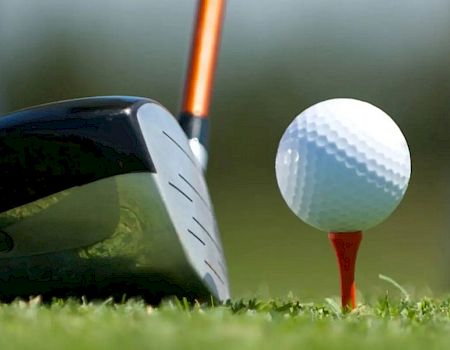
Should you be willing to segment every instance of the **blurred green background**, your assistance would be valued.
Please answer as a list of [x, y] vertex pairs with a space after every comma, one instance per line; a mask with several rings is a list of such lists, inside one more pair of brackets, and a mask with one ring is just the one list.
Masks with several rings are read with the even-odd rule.
[[[294, 117], [311, 104], [333, 97], [353, 97], [373, 103], [391, 115], [407, 137], [412, 155], [413, 174], [406, 197], [395, 213], [384, 223], [366, 234], [361, 247], [357, 275], [360, 290], [367, 296], [382, 291], [387, 287], [377, 276], [382, 272], [419, 294], [441, 295], [450, 291], [450, 122], [450, 4], [448, 0], [343, 0], [296, 0], [230, 0], [228, 6], [211, 115], [212, 135], [208, 178], [229, 266], [233, 296], [284, 296], [290, 291], [303, 300], [315, 300], [338, 293], [337, 269], [334, 256], [326, 235], [304, 224], [291, 213], [278, 193], [274, 171], [274, 157], [281, 134]], [[131, 95], [148, 96], [162, 103], [176, 114], [179, 109], [196, 1], [106, 0], [0, 0], [0, 114], [31, 105], [62, 99], [95, 95]]]

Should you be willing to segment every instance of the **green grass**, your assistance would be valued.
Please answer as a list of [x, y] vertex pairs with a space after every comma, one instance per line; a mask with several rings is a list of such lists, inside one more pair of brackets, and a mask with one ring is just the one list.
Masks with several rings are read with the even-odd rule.
[[114, 303], [110, 300], [100, 303], [83, 302], [72, 300], [56, 300], [49, 304], [41, 304], [39, 297], [28, 302], [19, 301], [9, 304], [0, 304], [0, 349], [18, 348], [23, 349], [128, 349], [132, 348], [177, 349], [345, 349], [450, 349], [450, 299], [424, 299], [413, 301], [406, 298], [394, 301], [385, 296], [370, 304], [362, 305], [350, 313], [342, 313], [334, 300], [326, 300], [321, 304], [303, 304], [291, 298], [284, 300], [261, 300], [257, 299], [236, 301], [223, 305], [210, 305], [190, 304], [182, 300], [167, 301], [158, 307], [151, 307], [138, 300], [131, 300], [124, 303]]

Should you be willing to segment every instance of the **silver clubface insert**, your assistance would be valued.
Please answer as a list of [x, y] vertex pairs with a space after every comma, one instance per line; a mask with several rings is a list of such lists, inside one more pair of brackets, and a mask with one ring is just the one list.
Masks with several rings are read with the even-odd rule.
[[187, 138], [175, 119], [169, 112], [159, 105], [155, 104], [145, 104], [138, 109], [137, 116], [142, 132], [156, 170], [155, 181], [158, 189], [169, 215], [178, 239], [190, 264], [212, 290], [217, 290], [218, 299], [224, 300], [229, 298], [228, 279], [219, 236], [211, 202], [201, 166], [192, 152]]

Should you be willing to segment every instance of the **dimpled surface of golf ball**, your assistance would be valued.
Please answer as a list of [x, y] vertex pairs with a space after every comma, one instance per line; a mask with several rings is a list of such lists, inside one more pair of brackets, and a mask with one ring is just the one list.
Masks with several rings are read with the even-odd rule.
[[285, 131], [279, 144], [275, 165], [277, 180], [282, 196], [292, 211], [305, 222], [321, 230], [331, 232], [349, 232], [366, 230], [380, 223], [390, 215], [401, 201], [407, 188], [411, 171], [410, 155], [407, 143], [401, 131], [392, 119], [380, 109], [366, 102], [353, 99], [339, 98], [321, 102], [310, 107], [297, 116]]

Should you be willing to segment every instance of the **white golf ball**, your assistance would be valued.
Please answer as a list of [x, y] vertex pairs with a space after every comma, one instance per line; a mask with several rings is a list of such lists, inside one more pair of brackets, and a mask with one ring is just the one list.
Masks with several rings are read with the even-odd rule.
[[388, 217], [398, 205], [403, 197], [407, 188], [411, 171], [410, 155], [407, 143], [401, 131], [392, 119], [380, 109], [366, 102], [345, 98], [339, 98], [321, 102], [310, 107], [297, 116], [285, 131], [279, 144], [275, 165], [278, 184], [283, 197], [292, 211], [305, 222], [321, 230], [331, 232], [349, 232], [366, 230], [378, 224]]

